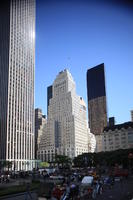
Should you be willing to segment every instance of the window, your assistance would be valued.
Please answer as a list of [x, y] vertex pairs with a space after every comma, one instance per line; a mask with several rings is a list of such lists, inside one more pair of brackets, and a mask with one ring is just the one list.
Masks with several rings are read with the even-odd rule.
[[133, 143], [133, 132], [129, 132], [128, 135], [128, 141], [129, 143]]

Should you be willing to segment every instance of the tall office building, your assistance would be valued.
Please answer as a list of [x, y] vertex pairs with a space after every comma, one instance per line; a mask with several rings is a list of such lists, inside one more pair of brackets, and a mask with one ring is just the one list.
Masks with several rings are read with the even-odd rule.
[[131, 120], [133, 123], [133, 110], [131, 110]]
[[33, 165], [34, 153], [34, 76], [35, 42], [35, 0], [5, 0], [1, 2], [0, 9], [0, 160], [5, 160], [12, 161], [12, 168], [15, 170], [25, 170], [32, 169]]
[[106, 101], [106, 97], [105, 82], [104, 65], [103, 63], [99, 65], [90, 69], [88, 69], [87, 74], [87, 86], [88, 104], [88, 115], [89, 121], [90, 131], [96, 135], [102, 133], [105, 126], [106, 128], [107, 124], [107, 116]]
[[37, 155], [38, 145], [40, 144], [40, 140], [42, 133], [43, 135], [43, 130], [45, 125], [47, 121], [46, 119], [46, 115], [44, 115], [42, 114], [42, 110], [38, 108], [36, 108], [35, 111], [35, 157], [37, 160]]
[[58, 74], [52, 86], [52, 97], [49, 102], [48, 111], [48, 116], [47, 123], [42, 136], [38, 153], [38, 159], [45, 161], [50, 161], [54, 159], [54, 155], [57, 154], [69, 156], [70, 158], [74, 158], [74, 157], [83, 153], [88, 152], [89, 142], [89, 136], [88, 138], [89, 132], [87, 119], [86, 112], [86, 106], [84, 101], [82, 97], [78, 96], [76, 93], [75, 83], [69, 71], [65, 70]]
[[51, 84], [48, 88], [47, 86], [47, 116], [48, 114], [48, 107], [50, 102], [50, 98], [51, 99], [53, 95], [52, 94], [52, 86]]
[[109, 117], [108, 127], [109, 126], [114, 126], [115, 124], [115, 117]]

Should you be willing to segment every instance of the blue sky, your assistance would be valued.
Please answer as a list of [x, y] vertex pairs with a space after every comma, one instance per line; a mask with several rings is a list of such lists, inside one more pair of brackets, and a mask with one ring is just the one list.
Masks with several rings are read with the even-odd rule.
[[133, 80], [133, 7], [125, 4], [121, 4], [109, 3], [112, 1], [102, 1], [76, 0], [78, 1], [70, 0], [65, 1], [53, 0], [37, 0], [36, 17], [36, 56], [35, 79], [35, 107], [42, 108], [44, 114], [47, 114], [47, 86], [52, 84], [58, 72], [66, 68], [69, 69], [76, 83], [76, 90], [78, 95], [82, 96], [87, 104], [86, 73], [87, 69], [104, 62], [105, 66], [107, 100], [108, 116], [115, 116], [116, 120], [116, 123], [121, 123], [126, 121], [130, 121], [130, 110], [133, 109], [133, 88], [132, 90]]

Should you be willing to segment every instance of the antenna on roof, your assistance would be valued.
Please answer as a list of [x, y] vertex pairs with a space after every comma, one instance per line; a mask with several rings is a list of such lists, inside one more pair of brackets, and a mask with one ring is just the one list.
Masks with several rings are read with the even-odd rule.
[[71, 64], [71, 57], [69, 55], [67, 58], [68, 66], [67, 68], [70, 72], [71, 70], [71, 66], [70, 68]]

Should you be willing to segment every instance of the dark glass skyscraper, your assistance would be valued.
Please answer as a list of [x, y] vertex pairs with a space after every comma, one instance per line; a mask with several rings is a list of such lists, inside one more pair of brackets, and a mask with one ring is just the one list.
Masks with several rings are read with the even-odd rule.
[[102, 133], [104, 127], [107, 126], [107, 118], [106, 99], [106, 95], [105, 82], [104, 63], [101, 64], [96, 66], [90, 69], [88, 69], [87, 74], [87, 87], [88, 105], [88, 111], [89, 123], [90, 131], [95, 134], [99, 134]]
[[35, 46], [35, 0], [2, 0], [0, 3], [0, 160], [12, 161], [12, 168], [16, 170], [28, 170], [32, 169], [33, 165], [34, 155], [34, 80]]
[[48, 114], [48, 110], [49, 102], [53, 95], [52, 92], [52, 85], [51, 85], [47, 87], [47, 116]]

